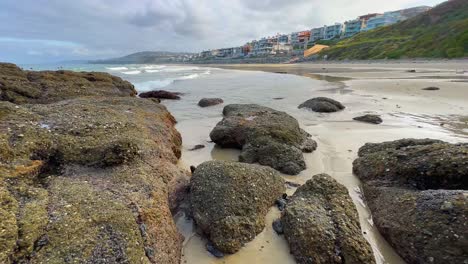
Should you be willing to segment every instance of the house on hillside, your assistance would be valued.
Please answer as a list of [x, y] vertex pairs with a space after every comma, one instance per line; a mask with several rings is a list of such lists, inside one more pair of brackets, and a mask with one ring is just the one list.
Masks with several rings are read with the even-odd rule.
[[345, 22], [345, 28], [344, 32], [343, 37], [349, 37], [354, 36], [354, 35], [359, 33], [364, 26], [365, 25], [365, 21], [358, 18], [357, 19], [351, 20]]
[[324, 40], [329, 40], [341, 36], [343, 32], [343, 24], [339, 23], [335, 23], [334, 25], [329, 26], [325, 26], [324, 33]]

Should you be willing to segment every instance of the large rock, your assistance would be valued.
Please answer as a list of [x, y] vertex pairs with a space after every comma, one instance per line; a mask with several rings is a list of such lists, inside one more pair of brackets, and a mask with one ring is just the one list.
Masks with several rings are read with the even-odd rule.
[[222, 121], [217, 124], [210, 134], [211, 139], [217, 144], [223, 147], [229, 147], [243, 149], [239, 159], [241, 162], [253, 163], [257, 162], [260, 164], [274, 168], [284, 173], [294, 175], [305, 169], [306, 165], [303, 157], [302, 152], [311, 152], [315, 150], [317, 146], [307, 133], [299, 127], [298, 121], [286, 113], [269, 108], [253, 104], [232, 104], [226, 106], [223, 111], [224, 117]]
[[205, 107], [212, 106], [216, 105], [221, 104], [224, 102], [221, 98], [204, 98], [200, 100], [198, 104], [201, 107]]
[[268, 210], [274, 203], [276, 199], [282, 195], [285, 190], [284, 181], [280, 175], [274, 170], [264, 166], [234, 162], [210, 161], [202, 164], [197, 167], [191, 179], [191, 192], [190, 197], [194, 219], [197, 225], [208, 237], [216, 248], [226, 253], [235, 253], [246, 243], [250, 241], [265, 228], [265, 216]]
[[308, 100], [301, 104], [300, 104], [298, 108], [307, 108], [315, 112], [323, 112], [327, 113], [332, 112], [336, 112], [345, 109], [345, 106], [343, 105], [339, 102], [333, 99], [325, 97], [316, 97], [318, 98], [313, 98]]
[[156, 90], [158, 91], [154, 91], [144, 92], [139, 94], [139, 97], [144, 98], [151, 98], [164, 99], [179, 100], [180, 98], [181, 93], [177, 92], [171, 92], [163, 90]]
[[[168, 198], [175, 189], [172, 184], [183, 182], [186, 173], [180, 170], [177, 165], [181, 147], [181, 137], [174, 127], [175, 121], [165, 107], [151, 101], [117, 93], [112, 96], [115, 87], [99, 88], [106, 97], [77, 97], [75, 92], [60, 91], [60, 96], [38, 94], [39, 102], [43, 98], [61, 98], [67, 100], [46, 104], [30, 104], [18, 105], [0, 100], [0, 263], [179, 263], [182, 240], [172, 219]], [[74, 86], [63, 79], [51, 86], [67, 89]], [[46, 75], [55, 76], [63, 73], [51, 73]], [[2, 86], [5, 90], [10, 91], [9, 87]], [[28, 101], [30, 97], [20, 97]], [[70, 81], [74, 84], [75, 76]], [[15, 76], [11, 75], [12, 82]]]
[[360, 116], [353, 118], [353, 120], [359, 121], [367, 123], [375, 124], [379, 124], [383, 122], [383, 121], [379, 115], [365, 114], [367, 115]]
[[466, 225], [468, 221], [468, 144], [451, 144], [436, 140], [424, 139], [405, 139], [391, 142], [386, 142], [378, 144], [367, 144], [360, 149], [359, 158], [354, 161], [353, 171], [363, 182], [363, 188], [366, 200], [372, 213], [374, 222], [381, 233], [407, 263], [468, 263], [468, 229]]
[[290, 247], [291, 252], [299, 263], [309, 264], [314, 263], [349, 263], [375, 263], [371, 247], [362, 235], [357, 211], [345, 187], [341, 185], [328, 175], [320, 174], [315, 176], [305, 184], [298, 188], [294, 195], [290, 198], [281, 219], [284, 234]]
[[4, 63], [0, 63], [0, 100], [7, 101], [18, 104], [31, 103], [47, 103], [56, 102], [61, 100], [87, 96], [133, 96], [137, 94], [132, 84], [117, 77], [106, 73], [92, 72], [52, 71], [23, 71], [14, 64]]

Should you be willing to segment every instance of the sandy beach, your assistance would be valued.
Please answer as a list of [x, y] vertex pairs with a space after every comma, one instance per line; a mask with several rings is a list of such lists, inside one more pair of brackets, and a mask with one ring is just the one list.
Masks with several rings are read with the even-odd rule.
[[[367, 142], [380, 142], [405, 138], [433, 138], [451, 142], [468, 142], [468, 64], [461, 62], [438, 62], [434, 63], [326, 64], [265, 65], [209, 65], [229, 70], [225, 74], [237, 73], [243, 76], [251, 76], [258, 71], [263, 72], [261, 78], [273, 79], [277, 78], [281, 86], [296, 81], [305, 86], [310, 82], [310, 88], [298, 94], [295, 87], [274, 88], [267, 94], [262, 90], [264, 98], [259, 103], [287, 112], [297, 118], [302, 128], [309, 132], [318, 143], [318, 150], [305, 156], [308, 169], [297, 176], [284, 176], [290, 181], [303, 184], [314, 175], [320, 173], [328, 173], [347, 188], [358, 210], [363, 234], [372, 246], [377, 263], [404, 263], [374, 227], [370, 213], [361, 196], [360, 181], [352, 172], [352, 162], [357, 156], [358, 149]], [[272, 230], [271, 224], [281, 213], [273, 207], [267, 217], [266, 229], [236, 254], [218, 260], [206, 252], [204, 240], [194, 232], [192, 222], [182, 216], [176, 217], [179, 229], [185, 237], [182, 263], [295, 263], [289, 252], [286, 241]], [[183, 137], [184, 146], [181, 164], [184, 168], [212, 159], [237, 160], [238, 150], [221, 149], [209, 142], [208, 134], [220, 119], [222, 106], [217, 106], [207, 118], [182, 118], [177, 126]], [[298, 103], [317, 96], [324, 96], [336, 99], [346, 106], [345, 111], [329, 114], [321, 114], [297, 109]], [[381, 115], [384, 121], [380, 126], [354, 121], [351, 118], [368, 113]], [[231, 91], [227, 103], [256, 101], [255, 95], [246, 99], [242, 97], [243, 91]], [[178, 106], [182, 102], [167, 102], [169, 108], [178, 119]], [[206, 144], [206, 148], [199, 151], [188, 151], [192, 146], [200, 143]], [[223, 97], [222, 90], [211, 90], [209, 85], [206, 90], [213, 95]], [[421, 90], [427, 87], [439, 87], [437, 91]], [[290, 187], [288, 194], [294, 193], [295, 189]], [[284, 97], [284, 100], [274, 100], [275, 97]], [[174, 90], [178, 90], [179, 86], [175, 84]]]

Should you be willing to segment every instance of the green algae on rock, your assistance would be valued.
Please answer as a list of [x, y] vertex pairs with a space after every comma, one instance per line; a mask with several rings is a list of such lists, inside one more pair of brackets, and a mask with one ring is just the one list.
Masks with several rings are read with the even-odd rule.
[[13, 102], [17, 104], [32, 103], [47, 103], [56, 102], [62, 100], [85, 96], [133, 96], [137, 94], [132, 84], [108, 73], [94, 72], [77, 72], [61, 70], [59, 71], [24, 71], [15, 65], [8, 63], [0, 63], [0, 100]]
[[346, 188], [328, 175], [324, 174], [318, 174], [298, 188], [292, 197], [290, 197], [281, 219], [284, 234], [290, 247], [291, 252], [295, 257], [297, 262], [302, 264], [317, 263], [348, 263], [352, 264], [365, 263], [375, 263], [371, 247], [362, 235], [357, 211]]
[[353, 168], [354, 172], [363, 182], [363, 187], [365, 198], [373, 216], [374, 223], [385, 238], [395, 249], [398, 254], [408, 263], [463, 263], [468, 261], [468, 230], [466, 226], [468, 213], [468, 144], [451, 144], [437, 140], [425, 139], [405, 139], [381, 143], [367, 144], [360, 149], [359, 158], [354, 161]]
[[[169, 198], [175, 189], [174, 183], [186, 181], [187, 173], [177, 166], [182, 142], [180, 134], [174, 128], [175, 121], [165, 107], [153, 101], [132, 96], [132, 89], [125, 91], [112, 86], [100, 85], [97, 92], [105, 97], [64, 91], [72, 88], [77, 77], [71, 73], [71, 83], [61, 86], [64, 90], [51, 97], [42, 94], [55, 91], [41, 90], [37, 100], [26, 97], [20, 100], [31, 103], [46, 103], [41, 98], [51, 98], [46, 104], [28, 104], [16, 105], [10, 102], [0, 101], [0, 219], [0, 247], [0, 263], [65, 263], [69, 262], [92, 263], [101, 263], [105, 260], [114, 263], [179, 263], [182, 239], [173, 221], [170, 209]], [[61, 79], [50, 87], [58, 87], [67, 81], [67, 77], [56, 77], [61, 72], [50, 72], [51, 80]], [[14, 83], [15, 75], [25, 74], [10, 66], [9, 83]], [[7, 89], [3, 78], [0, 86]]]
[[269, 108], [253, 104], [231, 104], [223, 108], [224, 119], [217, 124], [210, 134], [210, 137], [214, 142], [222, 147], [229, 147], [243, 149], [238, 160], [248, 163], [253, 163], [257, 162], [262, 165], [269, 166], [286, 174], [295, 175], [306, 168], [302, 152], [311, 152], [315, 150], [317, 146], [315, 141], [311, 139], [309, 134], [300, 128], [296, 119], [286, 113]]
[[191, 179], [191, 192], [190, 197], [194, 220], [199, 228], [206, 234], [216, 248], [226, 253], [235, 253], [246, 243], [254, 239], [265, 227], [265, 216], [277, 198], [285, 192], [284, 179], [273, 169], [259, 165], [222, 161], [208, 161], [198, 166]]

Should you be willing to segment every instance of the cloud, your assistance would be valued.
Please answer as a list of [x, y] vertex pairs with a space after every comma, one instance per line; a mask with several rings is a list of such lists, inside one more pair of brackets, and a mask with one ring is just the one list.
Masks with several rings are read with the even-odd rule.
[[123, 0], [119, 1], [109, 0], [88, 0], [74, 1], [52, 0], [1, 0], [0, 5], [0, 60], [25, 61], [32, 59], [36, 60], [66, 59], [90, 59], [117, 56], [144, 50], [191, 51], [195, 52], [218, 47], [237, 46], [253, 39], [280, 33], [287, 33], [347, 20], [371, 12], [380, 12], [424, 4], [433, 5], [443, 0], [362, 0], [358, 1], [346, 0], [327, 1], [315, 0], [232, 0], [228, 1], [218, 0]]

